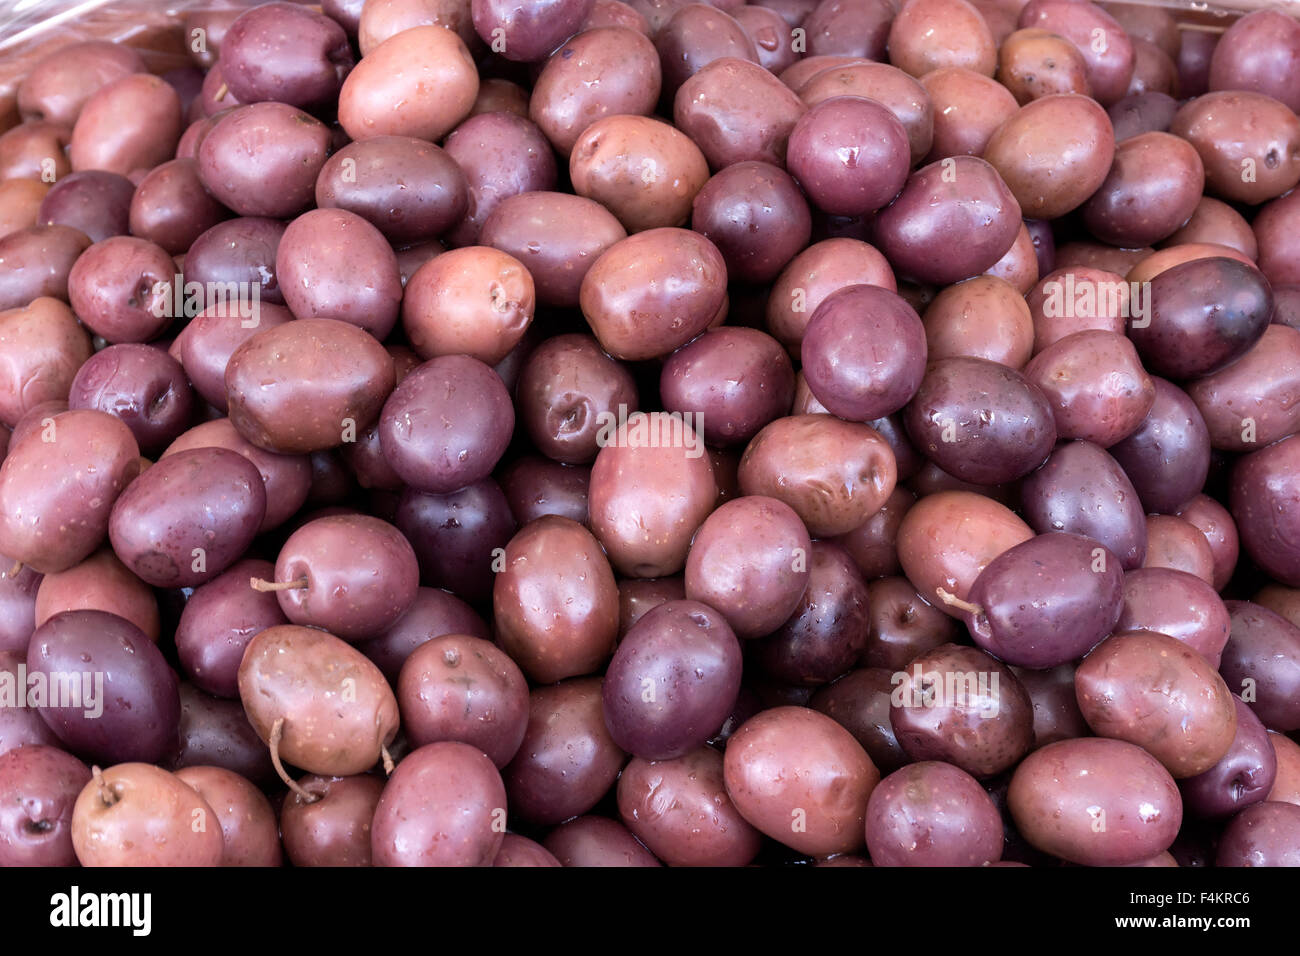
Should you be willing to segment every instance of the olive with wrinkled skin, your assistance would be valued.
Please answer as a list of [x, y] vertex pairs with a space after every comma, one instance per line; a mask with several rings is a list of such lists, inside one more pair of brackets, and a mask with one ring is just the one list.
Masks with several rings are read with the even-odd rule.
[[611, 245], [592, 265], [581, 283], [580, 304], [583, 313], [602, 347], [615, 358], [629, 361], [664, 356], [704, 332], [726, 306], [726, 266], [718, 249], [703, 235], [684, 229], [662, 228], [638, 233]]
[[93, 245], [80, 256], [69, 272], [69, 295], [73, 311], [90, 330], [110, 342], [146, 342], [157, 337], [170, 323], [173, 317], [175, 287], [180, 278], [171, 256], [159, 246], [146, 240], [127, 236], [115, 236]]
[[326, 631], [291, 624], [270, 627], [257, 634], [247, 646], [238, 673], [239, 693], [250, 723], [265, 743], [274, 740], [279, 729], [278, 751], [282, 760], [315, 774], [346, 775], [364, 772], [374, 766], [397, 733], [399, 714], [396, 699], [380, 671], [358, 651]]
[[590, 463], [599, 450], [598, 439], [603, 421], [609, 415], [618, 415], [620, 406], [630, 411], [638, 408], [638, 392], [633, 378], [621, 364], [609, 358], [589, 335], [568, 334], [551, 337], [534, 349], [526, 360], [517, 387], [517, 408], [520, 419], [537, 449], [554, 460], [570, 464]]
[[789, 506], [775, 499], [758, 496], [736, 498], [722, 505], [707, 518], [695, 534], [685, 568], [686, 596], [718, 610], [741, 639], [770, 634], [794, 613], [808, 586], [811, 542], [801, 520]]
[[143, 454], [153, 455], [177, 438], [190, 422], [194, 395], [180, 364], [159, 349], [139, 344], [120, 344], [107, 347], [85, 360], [69, 387], [67, 395], [70, 409], [97, 409], [120, 417], [131, 429]]
[[980, 610], [970, 612], [966, 622], [977, 645], [1002, 660], [1022, 667], [1046, 669], [1074, 660], [1102, 641], [1114, 629], [1123, 608], [1124, 575], [1118, 559], [1092, 539], [1073, 534], [1047, 532], [1014, 547], [995, 558], [977, 578], [966, 599]]
[[78, 864], [71, 838], [72, 815], [77, 797], [91, 778], [90, 769], [78, 759], [56, 747], [34, 744], [0, 754], [0, 866], [73, 866]]
[[769, 676], [795, 686], [821, 684], [839, 677], [851, 668], [860, 656], [868, 638], [869, 591], [851, 558], [842, 547], [827, 541], [814, 541], [809, 556], [807, 586], [789, 619], [759, 644], [755, 659]]
[[1002, 258], [1014, 242], [1022, 226], [1020, 204], [994, 165], [973, 156], [956, 156], [925, 166], [911, 174], [898, 197], [876, 216], [873, 226], [876, 242], [899, 273], [925, 283], [948, 284], [985, 272]]
[[511, 815], [536, 824], [553, 825], [589, 811], [604, 797], [617, 778], [626, 758], [607, 730], [602, 707], [601, 678], [593, 677], [576, 679], [533, 689], [530, 695], [528, 724], [524, 739], [511, 763], [503, 771]]
[[111, 764], [131, 760], [159, 762], [175, 747], [180, 713], [177, 677], [156, 646], [134, 624], [115, 615], [95, 610], [74, 610], [56, 615], [34, 631], [27, 653], [26, 666], [29, 674], [43, 673], [46, 683], [71, 674], [70, 695], [58, 695], [39, 710], [42, 718], [68, 750], [95, 761]]
[[1055, 444], [1057, 432], [1052, 409], [1043, 391], [1016, 370], [982, 358], [957, 357], [931, 362], [905, 414], [908, 434], [916, 448], [957, 479], [980, 484], [995, 485], [1021, 478], [1044, 462]]
[[1122, 468], [1105, 450], [1090, 442], [1072, 441], [1058, 446], [1043, 466], [1023, 480], [1021, 488], [1022, 509], [1030, 525], [1040, 533], [1063, 531], [1086, 536], [1095, 540], [1115, 554], [1126, 571], [1141, 567], [1146, 555], [1146, 526], [1139, 496]]
[[124, 490], [114, 503], [109, 524], [109, 536], [116, 554], [139, 578], [156, 587], [195, 587], [214, 578], [241, 557], [255, 538], [265, 516], [266, 494], [260, 472], [247, 458], [224, 448], [202, 446], [166, 457], [146, 470]]
[[792, 507], [815, 537], [831, 536], [852, 530], [877, 511], [894, 490], [897, 466], [891, 449], [874, 429], [864, 424], [845, 422], [828, 415], [798, 415], [775, 420], [757, 434], [747, 447], [739, 465], [740, 490], [747, 495], [763, 495], [780, 500]]
[[1185, 779], [1180, 784], [1185, 808], [1191, 814], [1202, 817], [1224, 817], [1267, 799], [1276, 779], [1278, 760], [1265, 728], [1246, 704], [1237, 696], [1233, 695], [1237, 724], [1235, 736], [1229, 750], [1213, 767], [1199, 775]]
[[1213, 767], [1229, 749], [1237, 727], [1233, 697], [1223, 679], [1201, 655], [1179, 640], [1156, 632], [1120, 632], [1112, 635], [1085, 658], [1076, 671], [1075, 682], [1080, 709], [1092, 730], [1099, 735], [1124, 740], [1142, 746], [1177, 779], [1195, 776]]
[[740, 643], [722, 615], [708, 606], [689, 600], [667, 602], [649, 611], [631, 627], [618, 646], [606, 672], [602, 689], [604, 720], [616, 745], [645, 760], [665, 760], [680, 757], [710, 740], [733, 709], [740, 688], [742, 660]]
[[851, 734], [827, 716], [804, 707], [782, 706], [766, 710], [748, 720], [729, 738], [724, 758], [724, 781], [733, 805], [757, 830], [803, 854], [819, 856], [856, 851], [864, 844], [866, 808], [872, 791], [880, 781], [880, 773]]
[[1073, 94], [1090, 95], [1091, 90], [1087, 74], [1087, 64], [1073, 43], [1052, 31], [1038, 28], [1027, 28], [1014, 31], [1001, 43], [998, 53], [998, 77], [1021, 105], [1044, 96], [1059, 94]]
[[493, 602], [497, 642], [534, 682], [547, 684], [596, 671], [613, 649], [618, 630], [618, 594], [611, 568], [596, 539], [581, 525], [564, 517], [546, 516], [528, 524], [506, 545], [501, 570], [494, 577]]
[[700, 747], [678, 758], [654, 762], [635, 757], [620, 775], [617, 791], [619, 813], [627, 827], [669, 866], [743, 866], [751, 862], [761, 846], [761, 836], [739, 813], [727, 795], [724, 781], [723, 756], [709, 747]]
[[1002, 818], [992, 799], [971, 775], [948, 763], [922, 760], [894, 772], [880, 781], [867, 805], [866, 832], [867, 849], [875, 866], [981, 866], [1001, 859], [1004, 840]]
[[1147, 859], [1168, 848], [1177, 836], [1183, 817], [1181, 796], [1172, 777], [1156, 759], [1137, 746], [1124, 741], [1102, 738], [1084, 738], [1054, 742], [1033, 752], [1015, 770], [1007, 795], [1007, 804], [1017, 829], [1035, 848], [1071, 862], [1091, 866], [1125, 865]]
[[1033, 710], [1031, 700], [1010, 669], [981, 650], [948, 643], [913, 659], [904, 670], [894, 673], [890, 720], [900, 745], [912, 760], [944, 760], [977, 777], [988, 777], [1014, 766], [1033, 746]]

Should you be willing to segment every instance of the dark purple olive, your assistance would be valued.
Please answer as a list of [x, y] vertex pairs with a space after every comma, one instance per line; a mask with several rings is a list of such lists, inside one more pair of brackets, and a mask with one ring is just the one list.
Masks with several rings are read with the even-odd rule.
[[193, 392], [180, 364], [160, 348], [137, 344], [118, 344], [102, 349], [83, 364], [73, 380], [68, 398], [70, 409], [95, 409], [120, 417], [131, 430], [143, 454], [154, 455], [162, 450], [190, 426], [193, 403]]
[[608, 729], [618, 747], [646, 760], [664, 760], [682, 756], [712, 738], [731, 711], [740, 689], [742, 660], [739, 642], [723, 616], [708, 606], [690, 600], [668, 602], [648, 612], [626, 633], [604, 675], [603, 708]]
[[907, 179], [910, 162], [910, 147], [906, 129], [893, 112], [877, 101], [858, 96], [836, 96], [816, 104], [799, 119], [790, 135], [786, 165], [815, 205], [827, 213], [844, 216], [860, 216], [884, 207], [900, 193]]
[[222, 448], [197, 448], [165, 457], [130, 484], [113, 505], [108, 532], [117, 557], [142, 580], [156, 587], [194, 587], [213, 579], [242, 556], [259, 530], [266, 510], [266, 490], [259, 470], [244, 456]]
[[1181, 263], [1159, 274], [1149, 284], [1149, 315], [1129, 318], [1128, 333], [1149, 372], [1176, 380], [1199, 377], [1215, 372], [1248, 352], [1269, 325], [1273, 311], [1273, 298], [1268, 282], [1258, 269], [1231, 258], [1203, 258]]
[[1118, 556], [1124, 571], [1140, 567], [1146, 555], [1146, 524], [1140, 500], [1131, 482], [1115, 460], [1097, 445], [1084, 441], [1074, 441], [1059, 446], [1043, 466], [1025, 478], [1021, 486], [1022, 509], [1027, 521], [1037, 532], [1064, 531], [1092, 538]]
[[855, 669], [818, 690], [807, 703], [809, 707], [827, 715], [848, 730], [867, 752], [875, 766], [887, 774], [909, 762], [908, 758], [898, 743], [890, 720], [891, 698], [895, 685], [892, 672], [883, 667]]
[[793, 685], [813, 685], [827, 682], [845, 673], [857, 662], [867, 642], [869, 591], [852, 559], [843, 547], [827, 541], [813, 541], [808, 558], [808, 586], [788, 620], [759, 644], [756, 657], [764, 671], [776, 679]]
[[487, 625], [479, 614], [463, 601], [447, 591], [423, 587], [418, 589], [415, 599], [401, 618], [380, 636], [359, 643], [355, 646], [378, 666], [390, 683], [396, 685], [403, 664], [415, 649], [434, 638], [449, 634], [475, 637], [487, 640], [490, 636]]
[[1231, 619], [1231, 634], [1224, 649], [1219, 670], [1230, 690], [1241, 696], [1268, 729], [1286, 733], [1300, 729], [1300, 629], [1278, 614], [1253, 602], [1232, 600], [1225, 603]]
[[1132, 482], [1147, 512], [1166, 514], [1174, 513], [1202, 489], [1209, 471], [1210, 461], [1210, 435], [1204, 419], [1196, 405], [1182, 389], [1166, 380], [1152, 376], [1156, 399], [1146, 418], [1133, 434], [1107, 449]]
[[205, 288], [222, 287], [229, 283], [235, 283], [234, 288], [256, 290], [260, 302], [282, 305], [284, 301], [279, 289], [275, 268], [279, 244], [288, 224], [275, 219], [255, 217], [229, 219], [212, 227], [195, 239], [185, 256], [184, 271], [186, 282], [197, 282]]
[[445, 588], [467, 601], [477, 604], [490, 599], [493, 586], [492, 576], [493, 550], [505, 548], [517, 526], [507, 500], [499, 485], [489, 477], [448, 495], [428, 494], [409, 488], [404, 491], [398, 505], [395, 522], [414, 547], [421, 572], [421, 582], [428, 586]]
[[812, 221], [807, 201], [790, 175], [766, 162], [746, 161], [731, 165], [721, 170], [705, 183], [693, 201], [691, 225], [715, 244], [725, 260], [731, 280], [758, 283], [771, 282], [798, 252], [807, 246], [811, 235]]
[[801, 346], [803, 372], [812, 395], [831, 413], [849, 420], [866, 422], [892, 414], [912, 400], [924, 377], [927, 348], [924, 327], [915, 310], [897, 294], [874, 285], [852, 285], [828, 295], [817, 307], [809, 321]]
[[905, 413], [905, 422], [913, 445], [942, 469], [960, 480], [985, 485], [1003, 484], [1022, 477], [1046, 461], [1056, 442], [1056, 427], [1051, 406], [1042, 391], [1012, 368], [983, 358], [955, 357], [932, 362]]
[[1300, 435], [1286, 438], [1240, 459], [1234, 469], [1231, 482], [1230, 509], [1239, 531], [1242, 546], [1255, 562], [1280, 582], [1293, 587], [1300, 587]]
[[32, 693], [30, 675], [43, 674], [48, 696], [40, 708], [43, 719], [71, 751], [98, 762], [113, 764], [132, 761], [159, 763], [176, 745], [180, 713], [177, 678], [156, 646], [133, 623], [103, 611], [81, 610], [57, 614], [35, 631], [28, 651], [29, 701]]
[[1094, 540], [1077, 534], [1043, 533], [1000, 554], [980, 574], [968, 595], [967, 625], [976, 644], [996, 657], [1011, 664], [1029, 668], [1047, 669], [1079, 658], [1113, 631], [1122, 609], [1124, 575], [1117, 557]]
[[660, 378], [660, 393], [664, 408], [670, 412], [693, 413], [705, 441], [714, 446], [744, 445], [769, 422], [789, 414], [795, 391], [795, 374], [787, 352], [773, 337], [757, 329], [725, 326], [706, 332], [671, 355], [664, 363]]
[[1228, 752], [1210, 769], [1199, 775], [1181, 780], [1180, 785], [1185, 810], [1196, 816], [1213, 818], [1229, 816], [1246, 807], [1266, 800], [1277, 774], [1277, 757], [1264, 726], [1241, 698], [1234, 694], [1237, 723], [1236, 735]]
[[1267, 801], [1249, 806], [1240, 812], [1223, 831], [1218, 844], [1215, 865], [1219, 867], [1300, 867], [1300, 806], [1290, 803]]
[[78, 229], [95, 242], [130, 232], [129, 219], [135, 187], [127, 177], [113, 172], [92, 169], [75, 172], [58, 180], [44, 197], [37, 212], [36, 223], [42, 225], [61, 225]]
[[510, 396], [500, 378], [488, 365], [466, 355], [448, 355], [429, 360], [407, 375], [387, 399], [380, 421], [380, 436], [384, 454], [394, 471], [414, 490], [443, 495], [466, 487], [488, 476], [504, 452], [513, 431], [515, 418]]

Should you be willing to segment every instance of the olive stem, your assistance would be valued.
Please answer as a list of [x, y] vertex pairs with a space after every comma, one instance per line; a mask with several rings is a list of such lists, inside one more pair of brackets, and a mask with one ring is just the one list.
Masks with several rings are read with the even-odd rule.
[[223, 82], [214, 95], [214, 101], [220, 102], [224, 99], [228, 92], [228, 85]]
[[950, 606], [956, 607], [972, 615], [977, 616], [983, 614], [983, 609], [980, 605], [969, 602], [959, 598], [947, 591], [943, 587], [938, 587], [936, 592], [942, 601]]
[[306, 576], [292, 581], [284, 582], [275, 582], [253, 577], [250, 582], [252, 588], [260, 592], [274, 592], [297, 589], [305, 589], [309, 587], [309, 581]]
[[381, 744], [381, 755], [384, 768], [386, 775], [391, 775], [395, 768], [395, 764], [387, 747]]
[[279, 746], [282, 739], [285, 721], [285, 717], [279, 717], [274, 722], [268, 743], [273, 766], [277, 773], [290, 790], [302, 800], [308, 804], [316, 802], [321, 797], [309, 793], [288, 775], [281, 762], [279, 754]]
[[96, 783], [99, 790], [99, 795], [101, 800], [105, 806], [113, 806], [118, 802], [118, 798], [116, 794], [107, 784], [103, 776], [101, 768], [97, 766], [92, 766], [92, 775]]
[[17, 576], [22, 570], [25, 564], [20, 560], [16, 560], [8, 572], [8, 577], [13, 578]]

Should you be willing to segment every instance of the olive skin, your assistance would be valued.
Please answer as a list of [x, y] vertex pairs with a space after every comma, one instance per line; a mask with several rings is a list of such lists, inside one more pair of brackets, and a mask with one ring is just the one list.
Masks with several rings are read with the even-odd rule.
[[1118, 558], [1096, 542], [1078, 534], [1044, 533], [1002, 553], [983, 570], [966, 599], [981, 610], [968, 618], [967, 624], [977, 645], [1008, 664], [1044, 670], [1074, 660], [1102, 641], [1115, 627], [1123, 607], [1124, 575]]
[[278, 723], [283, 720], [279, 751], [283, 760], [310, 772], [325, 775], [347, 775], [365, 772], [378, 762], [382, 751], [395, 739], [399, 717], [397, 701], [380, 671], [362, 654], [326, 631], [291, 624], [267, 628], [256, 635], [247, 647], [238, 674], [240, 696], [250, 723], [264, 742], [271, 741]]
[[644, 614], [622, 639], [607, 670], [603, 686], [603, 711], [611, 736], [620, 748], [646, 760], [665, 760], [683, 756], [712, 737], [731, 712], [740, 688], [742, 651], [734, 633], [719, 613], [697, 601], [669, 601]]
[[905, 417], [909, 435], [917, 449], [954, 477], [977, 484], [997, 485], [1020, 478], [1044, 463], [1055, 444], [1057, 431], [1052, 408], [1042, 390], [1012, 369], [987, 359], [962, 357], [937, 360], [930, 365], [913, 400], [908, 404]]
[[333, 448], [344, 443], [346, 433], [359, 433], [377, 419], [396, 379], [392, 358], [373, 337], [353, 324], [333, 319], [302, 318], [257, 332], [234, 350], [225, 372], [230, 419], [238, 431], [254, 445], [280, 454], [300, 454]]
[[1095, 734], [1131, 741], [1149, 751], [1177, 779], [1194, 776], [1210, 769], [1227, 753], [1237, 728], [1233, 697], [1223, 679], [1202, 656], [1177, 639], [1154, 632], [1123, 632], [1112, 635], [1085, 658], [1076, 672], [1076, 691], [1081, 711]]
[[880, 780], [880, 773], [851, 734], [827, 716], [803, 707], [781, 706], [766, 710], [744, 722], [729, 739], [724, 757], [724, 778], [728, 795], [743, 817], [764, 834], [802, 853], [818, 857], [855, 851], [865, 843], [865, 819], [869, 797]]
[[1183, 780], [1180, 785], [1185, 807], [1189, 813], [1199, 817], [1225, 817], [1247, 807], [1268, 799], [1278, 773], [1278, 760], [1266, 729], [1259, 719], [1237, 695], [1233, 697], [1237, 721], [1236, 733], [1228, 751], [1213, 767], [1199, 775]]
[[1241, 545], [1255, 562], [1279, 582], [1294, 587], [1300, 587], [1300, 533], [1297, 527], [1300, 497], [1300, 437], [1292, 436], [1239, 459], [1232, 474], [1229, 504], [1241, 536]]
[[197, 448], [165, 457], [129, 485], [113, 506], [108, 535], [118, 558], [140, 578], [155, 587], [195, 587], [213, 579], [242, 556], [258, 532], [266, 512], [266, 488], [256, 467], [244, 456], [222, 448]]
[[558, 516], [545, 516], [524, 526], [506, 546], [502, 565], [493, 582], [493, 605], [498, 643], [531, 679], [541, 684], [596, 672], [613, 650], [619, 624], [618, 591], [610, 565], [595, 537], [579, 523]]
[[981, 866], [1001, 859], [1004, 840], [1002, 820], [995, 804], [976, 779], [951, 764], [925, 760], [905, 767], [884, 778], [872, 793], [866, 810], [866, 845], [875, 866]]
[[1134, 744], [1106, 738], [1081, 738], [1048, 744], [1028, 756], [1016, 769], [1007, 792], [1007, 804], [1018, 831], [1036, 848], [1065, 860], [1087, 866], [1127, 865], [1151, 858], [1171, 846], [1183, 819], [1182, 799], [1173, 778], [1156, 759]]
[[902, 749], [914, 760], [944, 760], [977, 777], [988, 777], [1014, 766], [1033, 744], [1033, 708], [1029, 697], [1010, 670], [979, 649], [948, 644], [920, 655], [892, 678], [895, 685], [891, 701], [891, 723]]
[[399, 763], [380, 796], [371, 827], [372, 858], [376, 866], [491, 866], [505, 836], [506, 791], [498, 772], [486, 755], [470, 744], [444, 740], [414, 750]]

